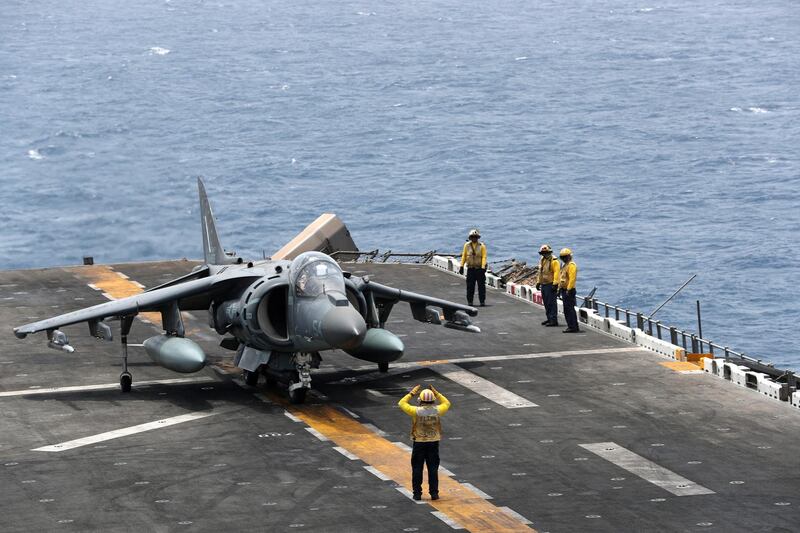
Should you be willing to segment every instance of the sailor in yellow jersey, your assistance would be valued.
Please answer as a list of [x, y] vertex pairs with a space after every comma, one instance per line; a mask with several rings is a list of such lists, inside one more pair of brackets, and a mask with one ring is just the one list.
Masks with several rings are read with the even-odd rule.
[[572, 258], [572, 251], [568, 248], [563, 248], [560, 252], [560, 257], [563, 263], [560, 273], [559, 287], [563, 304], [563, 310], [567, 324], [567, 328], [562, 332], [567, 333], [575, 333], [579, 332], [577, 315], [575, 310], [576, 302], [576, 284], [578, 268]]
[[438, 486], [439, 450], [439, 442], [441, 438], [441, 424], [440, 417], [448, 411], [451, 405], [448, 399], [432, 386], [419, 394], [418, 406], [411, 405], [409, 401], [419, 392], [421, 387], [417, 385], [397, 403], [402, 411], [412, 417], [411, 437], [413, 442], [412, 454], [411, 458], [413, 498], [421, 501], [422, 489], [423, 466], [427, 465], [429, 492], [433, 501], [439, 499]]
[[541, 256], [537, 276], [536, 289], [541, 291], [542, 298], [546, 313], [546, 320], [541, 324], [550, 327], [558, 327], [557, 299], [560, 276], [560, 268], [559, 261], [552, 254], [552, 248], [547, 244], [543, 244], [538, 251]]
[[487, 266], [487, 256], [486, 245], [480, 241], [480, 232], [476, 229], [472, 229], [469, 233], [468, 240], [464, 245], [462, 252], [461, 262], [459, 273], [463, 275], [465, 264], [467, 267], [466, 282], [467, 288], [467, 301], [470, 306], [473, 305], [475, 287], [476, 283], [478, 287], [479, 301], [481, 306], [485, 306], [486, 291], [485, 286], [485, 277]]

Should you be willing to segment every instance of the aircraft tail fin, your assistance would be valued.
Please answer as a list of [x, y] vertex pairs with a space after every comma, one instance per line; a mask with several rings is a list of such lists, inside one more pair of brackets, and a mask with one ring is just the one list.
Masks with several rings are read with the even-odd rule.
[[218, 265], [230, 263], [230, 258], [226, 256], [225, 252], [219, 239], [213, 214], [202, 179], [198, 177], [198, 185], [200, 205], [201, 224], [203, 241], [204, 257], [205, 263]]

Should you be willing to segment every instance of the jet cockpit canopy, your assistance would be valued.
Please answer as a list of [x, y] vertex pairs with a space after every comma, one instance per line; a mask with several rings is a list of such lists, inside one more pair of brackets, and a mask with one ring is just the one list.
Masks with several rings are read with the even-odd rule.
[[337, 263], [327, 255], [317, 252], [305, 252], [293, 260], [291, 267], [291, 279], [293, 288], [297, 297], [308, 298], [315, 298], [320, 295], [335, 292], [344, 295], [345, 291], [344, 277], [341, 269]]

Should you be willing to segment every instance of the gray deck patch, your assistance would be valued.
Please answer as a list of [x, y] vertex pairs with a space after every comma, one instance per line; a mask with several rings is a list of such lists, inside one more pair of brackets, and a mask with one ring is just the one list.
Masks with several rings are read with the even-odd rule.
[[581, 447], [634, 474], [649, 482], [658, 486], [677, 496], [688, 496], [714, 494], [715, 492], [691, 481], [665, 468], [660, 466], [629, 450], [612, 442], [580, 444]]

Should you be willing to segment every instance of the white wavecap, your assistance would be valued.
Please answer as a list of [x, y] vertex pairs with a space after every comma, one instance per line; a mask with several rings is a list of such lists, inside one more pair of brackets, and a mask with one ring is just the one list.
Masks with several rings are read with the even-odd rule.
[[172, 51], [166, 48], [160, 47], [155, 46], [157, 47], [151, 47], [150, 50], [150, 54], [153, 55], [159, 55], [163, 56], [168, 54]]
[[36, 149], [30, 149], [32, 150], [28, 150], [27, 154], [30, 159], [35, 160], [40, 160], [44, 158], [44, 156]]

